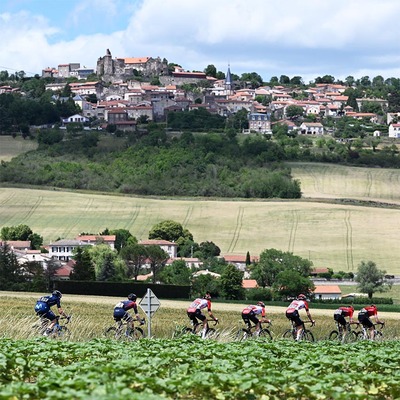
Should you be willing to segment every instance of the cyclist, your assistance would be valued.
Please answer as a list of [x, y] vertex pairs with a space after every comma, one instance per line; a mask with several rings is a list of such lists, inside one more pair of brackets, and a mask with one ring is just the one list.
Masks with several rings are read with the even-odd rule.
[[50, 322], [46, 330], [43, 334], [44, 336], [48, 336], [52, 330], [56, 322], [57, 317], [51, 309], [52, 306], [57, 305], [58, 313], [63, 316], [67, 317], [67, 316], [61, 307], [61, 303], [60, 301], [62, 297], [62, 293], [58, 290], [54, 290], [51, 295], [43, 296], [38, 299], [34, 308], [35, 311], [38, 316], [48, 319]]
[[334, 315], [334, 319], [336, 322], [338, 326], [339, 334], [342, 335], [343, 339], [344, 339], [347, 333], [346, 327], [347, 323], [345, 317], [349, 317], [349, 324], [358, 324], [358, 322], [354, 321], [353, 322], [354, 307], [352, 306], [342, 306], [335, 310]]
[[137, 295], [132, 293], [128, 295], [127, 300], [123, 300], [119, 302], [115, 305], [113, 313], [113, 317], [116, 322], [123, 320], [127, 322], [128, 331], [131, 331], [133, 328], [133, 318], [127, 310], [133, 309], [136, 317], [140, 324], [143, 325], [144, 323], [144, 319], [141, 319], [138, 310], [136, 302]]
[[315, 324], [315, 322], [312, 318], [310, 313], [308, 303], [304, 294], [299, 294], [296, 299], [291, 302], [286, 311], [286, 317], [295, 324], [296, 328], [296, 340], [298, 341], [300, 338], [303, 330], [304, 322], [301, 320], [299, 312], [301, 309], [305, 309], [308, 317], [312, 324]]
[[192, 321], [193, 325], [199, 324], [198, 319], [202, 321], [203, 325], [202, 338], [205, 338], [207, 332], [209, 328], [207, 319], [205, 315], [203, 314], [201, 310], [207, 308], [208, 313], [211, 318], [216, 322], [219, 320], [213, 315], [211, 308], [211, 296], [210, 292], [206, 292], [203, 298], [197, 298], [192, 302], [187, 310], [187, 314], [190, 320]]
[[374, 340], [375, 332], [375, 327], [373, 322], [371, 321], [370, 316], [374, 316], [375, 322], [378, 324], [383, 324], [385, 323], [381, 321], [378, 316], [378, 311], [376, 305], [372, 304], [373, 305], [363, 307], [359, 312], [358, 315], [359, 324], [360, 323], [362, 324], [364, 328], [369, 330], [369, 335], [371, 340]]
[[[250, 326], [250, 321], [252, 321], [256, 326], [255, 331], [255, 335], [258, 336], [260, 332], [261, 328], [261, 323], [268, 323], [272, 322], [268, 319], [266, 319], [265, 309], [265, 305], [263, 302], [259, 301], [256, 305], [250, 305], [243, 309], [242, 314], [242, 318], [244, 322], [245, 323], [246, 323], [249, 328]], [[257, 319], [257, 315], [261, 315], [261, 320]]]

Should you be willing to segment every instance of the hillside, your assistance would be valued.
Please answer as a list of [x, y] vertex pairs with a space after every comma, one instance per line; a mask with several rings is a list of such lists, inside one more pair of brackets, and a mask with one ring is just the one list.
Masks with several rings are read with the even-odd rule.
[[369, 207], [325, 202], [296, 200], [286, 201], [266, 201], [159, 199], [31, 189], [0, 188], [0, 225], [8, 226], [26, 224], [44, 237], [46, 243], [62, 238], [72, 238], [82, 231], [96, 233], [107, 228], [126, 228], [139, 239], [146, 239], [151, 226], [162, 220], [171, 219], [179, 222], [193, 233], [196, 242], [212, 241], [220, 247], [223, 253], [244, 254], [248, 251], [254, 256], [267, 248], [277, 248], [310, 259], [316, 267], [328, 266], [335, 270], [354, 271], [360, 261], [372, 259], [382, 268], [393, 274], [400, 274], [398, 236], [398, 226], [392, 222], [399, 219], [400, 209]]
[[[291, 252], [311, 260], [316, 267], [328, 266], [336, 270], [353, 271], [361, 260], [373, 260], [389, 273], [400, 274], [397, 226], [393, 222], [399, 220], [400, 206], [400, 169], [350, 167], [333, 164], [309, 163], [289, 163], [292, 177], [299, 180], [303, 196], [302, 200], [246, 200], [163, 197], [138, 197], [126, 195], [107, 195], [96, 192], [26, 189], [5, 187], [10, 185], [4, 183], [0, 191], [0, 226], [27, 224], [36, 232], [43, 236], [46, 243], [62, 238], [72, 238], [82, 231], [96, 233], [107, 228], [127, 228], [139, 239], [146, 239], [151, 226], [162, 220], [171, 219], [181, 223], [193, 233], [195, 241], [214, 241], [221, 249], [223, 253], [250, 254], [255, 255], [269, 247]], [[26, 151], [18, 142], [0, 136], [1, 156]], [[3, 143], [12, 143], [5, 153]]]

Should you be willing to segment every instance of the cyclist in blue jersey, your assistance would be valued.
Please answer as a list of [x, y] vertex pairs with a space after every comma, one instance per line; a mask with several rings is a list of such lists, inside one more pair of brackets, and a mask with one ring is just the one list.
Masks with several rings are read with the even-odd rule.
[[134, 312], [137, 319], [142, 326], [144, 323], [144, 319], [141, 319], [138, 310], [136, 302], [137, 295], [132, 293], [128, 295], [128, 300], [123, 300], [117, 303], [114, 308], [113, 315], [115, 321], [117, 322], [123, 320], [127, 322], [128, 328], [133, 329], [133, 317], [129, 314], [128, 310], [133, 309]]
[[62, 294], [59, 290], [54, 290], [51, 295], [43, 296], [37, 300], [36, 304], [34, 308], [35, 311], [38, 316], [48, 319], [50, 323], [43, 335], [48, 336], [49, 332], [50, 333], [56, 323], [57, 317], [51, 309], [52, 306], [57, 305], [58, 313], [63, 316], [67, 317], [67, 316], [61, 307], [61, 302]]

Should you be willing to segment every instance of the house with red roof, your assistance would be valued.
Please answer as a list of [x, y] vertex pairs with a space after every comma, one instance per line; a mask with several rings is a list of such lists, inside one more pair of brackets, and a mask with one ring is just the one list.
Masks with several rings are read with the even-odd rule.
[[314, 290], [313, 293], [315, 297], [315, 299], [322, 300], [340, 299], [342, 296], [342, 292], [339, 286], [337, 285], [316, 285]]

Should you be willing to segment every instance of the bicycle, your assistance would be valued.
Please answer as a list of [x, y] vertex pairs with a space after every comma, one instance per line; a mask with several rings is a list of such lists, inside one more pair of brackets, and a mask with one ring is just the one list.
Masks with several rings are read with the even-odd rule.
[[[55, 338], [65, 338], [69, 337], [71, 333], [67, 326], [71, 319], [71, 315], [67, 316], [57, 316], [55, 324], [48, 333], [48, 328], [51, 323], [51, 321], [46, 318], [42, 316], [40, 318], [40, 322], [36, 324], [32, 327], [36, 332], [44, 336]], [[61, 325], [59, 321], [61, 319], [65, 319], [66, 321], [64, 325]]]
[[[310, 323], [312, 327], [313, 326], [315, 325], [315, 322], [308, 321], [304, 321], [302, 325], [302, 332], [300, 336], [299, 341], [306, 341], [313, 342], [315, 341], [313, 333], [309, 330], [305, 328], [305, 323]], [[282, 337], [285, 339], [292, 339], [296, 341], [297, 341], [297, 326], [296, 326], [294, 321], [291, 321], [291, 328], [287, 329], [283, 334]]]
[[[381, 323], [374, 324], [374, 341], [381, 341], [383, 338], [383, 334], [382, 330], [385, 326], [385, 322], [381, 322]], [[364, 326], [360, 324], [361, 326], [362, 331], [358, 332], [357, 339], [360, 340], [370, 340], [369, 329]], [[380, 325], [381, 327], [378, 331], [376, 328], [376, 325]]]
[[271, 333], [269, 329], [268, 328], [273, 324], [270, 322], [266, 324], [268, 324], [266, 328], [262, 328], [262, 323], [260, 323], [260, 330], [258, 334], [256, 334], [255, 330], [256, 326], [255, 324], [251, 324], [251, 322], [248, 322], [246, 328], [239, 329], [236, 336], [236, 340], [239, 341], [244, 341], [248, 339], [253, 338], [267, 340], [273, 340], [272, 334]]
[[[361, 333], [351, 329], [351, 324], [347, 322], [345, 329], [346, 333], [344, 336], [343, 328], [341, 325], [340, 327], [338, 322], [336, 322], [336, 330], [331, 331], [329, 335], [329, 340], [340, 341], [338, 342], [346, 343], [350, 343], [355, 342], [360, 339], [358, 339], [358, 335]], [[357, 327], [356, 329], [360, 326], [357, 323]]]
[[[138, 340], [144, 338], [145, 336], [143, 329], [139, 327], [134, 327], [132, 328], [129, 326], [127, 321], [120, 320], [115, 322], [115, 325], [106, 328], [104, 332], [104, 336], [109, 339], [114, 339], [119, 340], [123, 339], [132, 340]], [[134, 319], [134, 321], [138, 321], [138, 319]]]
[[[192, 327], [184, 327], [182, 331], [183, 334], [192, 334], [200, 336], [202, 336], [202, 328], [199, 332], [198, 328], [203, 327], [203, 323], [201, 322], [194, 323], [192, 320]], [[206, 338], [214, 338], [218, 336], [217, 329], [208, 327], [206, 334]], [[220, 320], [213, 320], [207, 319], [207, 322], [213, 321], [214, 322], [214, 326], [218, 324]]]

